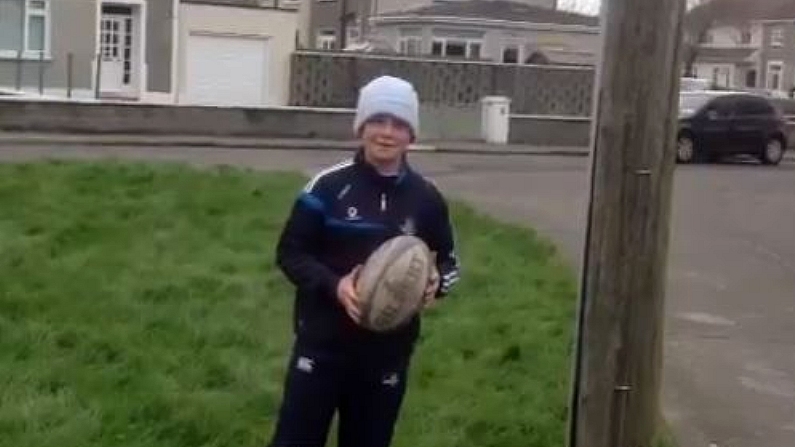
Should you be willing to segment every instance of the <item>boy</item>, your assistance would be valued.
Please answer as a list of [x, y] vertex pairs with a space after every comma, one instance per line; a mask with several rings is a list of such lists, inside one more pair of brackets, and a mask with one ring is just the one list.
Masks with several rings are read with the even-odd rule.
[[399, 78], [383, 75], [361, 89], [353, 128], [362, 147], [353, 158], [322, 171], [309, 182], [295, 204], [284, 228], [277, 247], [277, 264], [297, 289], [294, 313], [295, 339], [272, 447], [321, 447], [325, 445], [331, 420], [336, 411], [339, 416], [338, 447], [389, 447], [406, 388], [407, 371], [420, 329], [420, 315], [403, 326], [387, 333], [370, 332], [358, 324], [359, 310], [355, 287], [356, 274], [369, 255], [384, 241], [400, 234], [412, 234], [422, 239], [436, 255], [436, 270], [426, 290], [425, 308], [446, 295], [458, 278], [458, 265], [446, 201], [435, 187], [408, 166], [406, 154], [418, 131], [418, 97], [411, 84]]

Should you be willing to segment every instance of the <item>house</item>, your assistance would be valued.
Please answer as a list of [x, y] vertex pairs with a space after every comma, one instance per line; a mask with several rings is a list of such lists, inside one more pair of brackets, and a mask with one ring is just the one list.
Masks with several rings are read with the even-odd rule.
[[761, 91], [777, 96], [789, 95], [795, 86], [795, 3], [790, 0], [760, 0], [756, 2], [748, 2], [741, 0], [714, 0], [709, 4], [712, 9], [706, 11], [697, 10], [689, 14], [703, 14], [702, 22], [706, 24], [704, 31], [699, 31], [699, 42], [693, 54], [691, 75], [710, 80], [717, 87]]
[[175, 16], [178, 4], [174, 1], [106, 0], [61, 1], [57, 0], [0, 0], [0, 88], [39, 91], [49, 95], [63, 97], [69, 92], [74, 97], [91, 98], [95, 96], [159, 101], [168, 99], [173, 86], [173, 72], [171, 67], [175, 38], [172, 32], [171, 17]]
[[779, 96], [787, 96], [795, 98], [795, 3], [791, 3], [774, 14], [779, 18], [762, 19], [757, 22], [762, 27], [762, 44], [759, 56], [758, 80], [763, 87]]
[[62, 98], [116, 100], [156, 103], [239, 105], [286, 104], [289, 87], [287, 62], [294, 45], [297, 28], [297, 1], [288, 1], [281, 5], [255, 0], [0, 0], [0, 90], [22, 91]]
[[[302, 32], [301, 46], [308, 49], [336, 50], [367, 42], [376, 43], [375, 38], [371, 33], [372, 19], [383, 15], [429, 7], [442, 3], [438, 0], [309, 0], [303, 3], [304, 9], [301, 14], [307, 16], [306, 27]], [[557, 0], [515, 0], [516, 3], [543, 7], [550, 9], [556, 9]], [[492, 0], [480, 0], [484, 3], [492, 3]], [[461, 0], [446, 0], [453, 3]]]
[[599, 17], [588, 16], [547, 7], [501, 0], [487, 1], [471, 0], [442, 3], [401, 12], [385, 13], [370, 19], [371, 33], [381, 41], [387, 42], [401, 54], [491, 61], [510, 64], [537, 63], [548, 63], [582, 65], [595, 65], [600, 47]]
[[696, 77], [710, 80], [713, 86], [723, 88], [742, 88], [753, 89], [757, 88], [758, 68], [758, 59], [759, 53], [758, 48], [745, 45], [733, 45], [728, 47], [721, 47], [703, 46], [699, 51], [696, 61], [693, 65], [692, 74]]

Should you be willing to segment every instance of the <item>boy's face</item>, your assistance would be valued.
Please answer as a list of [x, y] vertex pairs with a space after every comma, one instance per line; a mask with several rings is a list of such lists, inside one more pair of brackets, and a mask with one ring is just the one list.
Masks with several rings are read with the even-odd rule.
[[361, 137], [365, 153], [368, 159], [375, 162], [388, 163], [399, 160], [408, 149], [413, 140], [413, 136], [410, 126], [403, 121], [387, 115], [376, 115], [364, 124], [362, 128]]

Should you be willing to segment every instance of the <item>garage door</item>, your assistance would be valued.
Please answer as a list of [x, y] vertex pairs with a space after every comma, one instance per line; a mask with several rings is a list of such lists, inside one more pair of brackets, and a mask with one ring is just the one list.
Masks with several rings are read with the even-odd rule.
[[187, 102], [194, 104], [211, 105], [260, 105], [266, 102], [268, 90], [267, 68], [268, 52], [268, 43], [266, 39], [245, 37], [198, 34], [190, 34], [187, 44], [186, 89]]

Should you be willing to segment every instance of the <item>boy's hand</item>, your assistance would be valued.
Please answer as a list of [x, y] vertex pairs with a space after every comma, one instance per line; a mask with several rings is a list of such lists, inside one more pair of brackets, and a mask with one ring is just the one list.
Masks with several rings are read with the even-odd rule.
[[436, 295], [440, 286], [440, 277], [439, 272], [436, 266], [436, 252], [432, 252], [432, 262], [431, 273], [428, 284], [425, 291], [423, 299], [423, 309], [427, 309], [433, 306], [436, 301]]
[[361, 320], [361, 312], [359, 306], [359, 299], [356, 290], [356, 282], [362, 266], [358, 265], [350, 272], [340, 280], [337, 286], [337, 299], [346, 311], [350, 318], [358, 324]]

